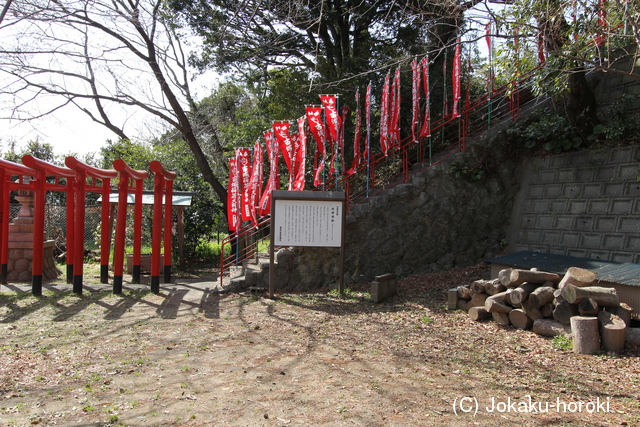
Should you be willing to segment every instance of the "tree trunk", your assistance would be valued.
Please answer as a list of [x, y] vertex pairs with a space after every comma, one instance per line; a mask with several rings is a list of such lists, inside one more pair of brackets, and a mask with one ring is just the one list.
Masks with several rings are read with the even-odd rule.
[[598, 329], [598, 319], [594, 317], [587, 317], [575, 316], [571, 318], [571, 328], [573, 335], [573, 351], [577, 354], [597, 354], [600, 350], [600, 335]]
[[615, 307], [619, 306], [619, 298], [615, 288], [610, 288], [594, 286], [584, 287], [577, 287], [568, 283], [562, 290], [562, 296], [568, 303], [578, 303], [586, 298], [591, 298], [597, 302], [600, 306], [607, 307]]
[[470, 318], [475, 321], [479, 321], [487, 319], [491, 317], [491, 313], [490, 313], [483, 307], [471, 307], [468, 313]]
[[597, 302], [592, 298], [584, 298], [578, 305], [578, 311], [580, 316], [597, 316], [599, 311], [599, 307]]
[[528, 299], [533, 307], [539, 308], [548, 303], [552, 301], [554, 297], [554, 293], [555, 289], [550, 286], [540, 286], [532, 291], [529, 295]]
[[540, 271], [530, 270], [523, 270], [515, 269], [511, 271], [509, 278], [510, 280], [507, 284], [501, 281], [505, 286], [510, 287], [517, 287], [525, 282], [536, 283], [543, 283], [549, 281], [556, 283], [560, 280], [560, 276], [558, 274]]
[[588, 270], [576, 267], [570, 267], [567, 271], [558, 285], [558, 289], [562, 289], [569, 284], [580, 287], [587, 286], [591, 285], [595, 280], [595, 274]]
[[571, 329], [569, 325], [563, 324], [555, 320], [549, 319], [538, 319], [533, 322], [533, 332], [540, 335], [545, 336], [552, 337], [560, 335], [568, 337], [571, 336]]
[[525, 313], [523, 309], [514, 309], [509, 313], [509, 317], [510, 323], [519, 329], [527, 330], [532, 328], [533, 324], [533, 320]]

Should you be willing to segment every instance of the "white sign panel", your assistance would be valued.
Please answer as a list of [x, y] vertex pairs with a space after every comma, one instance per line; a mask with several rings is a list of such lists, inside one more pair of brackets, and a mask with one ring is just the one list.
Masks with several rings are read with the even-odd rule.
[[324, 201], [286, 200], [274, 199], [275, 206], [273, 235], [276, 246], [299, 246], [322, 247], [341, 247], [342, 217], [343, 201]]

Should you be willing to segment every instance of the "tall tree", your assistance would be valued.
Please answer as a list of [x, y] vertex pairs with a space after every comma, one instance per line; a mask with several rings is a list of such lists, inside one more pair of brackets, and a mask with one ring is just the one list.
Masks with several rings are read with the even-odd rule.
[[[211, 164], [222, 156], [216, 128], [202, 119], [190, 87], [191, 76], [187, 64], [187, 53], [181, 41], [183, 36], [161, 0], [99, 0], [95, 1], [83, 0], [13, 0], [0, 26], [3, 42], [0, 48], [0, 72], [4, 83], [0, 88], [0, 97], [10, 109], [8, 118], [26, 120], [38, 118], [67, 106], [75, 106], [88, 115], [90, 119], [107, 127], [122, 139], [130, 139], [124, 127], [133, 116], [149, 115], [179, 132], [187, 143], [202, 175], [222, 201], [226, 204], [226, 190], [212, 169]], [[114, 113], [114, 106], [126, 107], [126, 114], [122, 117]], [[206, 153], [203, 149], [204, 145], [210, 148]]]

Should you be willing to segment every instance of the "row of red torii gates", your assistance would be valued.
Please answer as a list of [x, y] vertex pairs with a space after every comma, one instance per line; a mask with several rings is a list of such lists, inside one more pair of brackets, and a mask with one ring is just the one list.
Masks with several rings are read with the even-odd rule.
[[[47, 191], [66, 192], [66, 243], [67, 283], [73, 283], [73, 292], [81, 295], [83, 284], [85, 205], [87, 192], [102, 193], [100, 249], [100, 283], [108, 283], [110, 249], [110, 215], [109, 202], [111, 191], [111, 180], [119, 177], [113, 268], [113, 293], [118, 294], [122, 293], [128, 194], [134, 194], [133, 276], [132, 283], [140, 283], [141, 248], [142, 238], [142, 205], [144, 180], [150, 175], [148, 171], [131, 169], [122, 159], [114, 160], [112, 170], [99, 169], [83, 163], [72, 157], [67, 157], [63, 168], [26, 154], [20, 164], [0, 159], [0, 192], [2, 199], [0, 206], [0, 255], [2, 283], [7, 284], [10, 195], [10, 191], [33, 192], [33, 232], [32, 293], [37, 296], [42, 294], [45, 212], [45, 197]], [[175, 172], [167, 171], [159, 161], [152, 161], [148, 167], [154, 174], [154, 195], [151, 262], [151, 291], [159, 294], [161, 261], [164, 265], [163, 272], [165, 284], [171, 282], [172, 207], [173, 183], [177, 176]], [[164, 248], [164, 257], [160, 256]]]

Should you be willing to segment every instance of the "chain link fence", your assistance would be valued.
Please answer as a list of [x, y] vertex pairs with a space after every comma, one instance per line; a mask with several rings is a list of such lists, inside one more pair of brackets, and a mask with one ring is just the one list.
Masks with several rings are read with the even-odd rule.
[[[54, 240], [59, 254], [65, 251], [67, 231], [67, 211], [65, 206], [49, 205], [45, 205], [45, 238], [48, 240]], [[86, 206], [85, 211], [84, 238], [84, 245], [86, 250], [96, 250], [100, 248], [101, 225], [101, 205]], [[152, 206], [143, 206], [142, 247], [151, 247]], [[127, 212], [126, 245], [130, 245], [133, 241], [133, 207], [130, 207]], [[11, 204], [10, 209], [10, 219], [13, 220], [22, 206], [19, 204]], [[111, 230], [112, 242], [112, 249], [115, 235], [115, 219]], [[117, 207], [113, 212], [117, 216]]]

